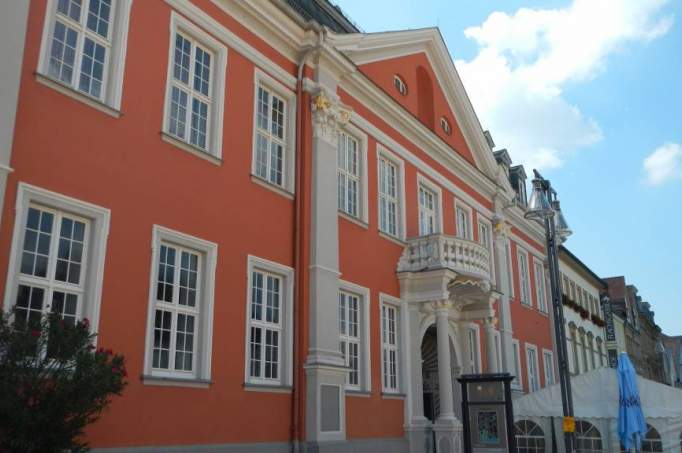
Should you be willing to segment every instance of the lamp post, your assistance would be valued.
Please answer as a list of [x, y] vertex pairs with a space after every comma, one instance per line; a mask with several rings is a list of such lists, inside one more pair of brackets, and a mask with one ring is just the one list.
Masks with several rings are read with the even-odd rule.
[[561, 391], [564, 420], [563, 426], [565, 447], [565, 453], [573, 453], [575, 449], [574, 427], [575, 425], [566, 340], [565, 325], [561, 295], [561, 282], [559, 273], [558, 252], [558, 245], [564, 241], [572, 232], [568, 226], [561, 211], [556, 192], [551, 186], [550, 181], [543, 178], [537, 170], [533, 170], [535, 177], [532, 182], [533, 188], [525, 218], [534, 219], [543, 223], [545, 230], [554, 320], [555, 339], [557, 344], [559, 380]]

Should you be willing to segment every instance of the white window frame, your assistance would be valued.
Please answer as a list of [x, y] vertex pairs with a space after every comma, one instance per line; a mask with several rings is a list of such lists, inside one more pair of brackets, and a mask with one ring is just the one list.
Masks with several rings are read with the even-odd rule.
[[[402, 305], [400, 299], [380, 293], [379, 300], [380, 337], [381, 341], [381, 372], [382, 392], [386, 394], [397, 394], [401, 393], [403, 386], [403, 371], [402, 373], [403, 362], [402, 351], [404, 350], [402, 345], [403, 337], [402, 333], [403, 329], [402, 320], [403, 320]], [[395, 324], [396, 345], [391, 345], [384, 340], [385, 330], [384, 332], [383, 311], [383, 307], [394, 309], [396, 314]], [[385, 367], [386, 361], [385, 355], [387, 350], [394, 350], [396, 353], [396, 387], [391, 387], [386, 385], [386, 375], [387, 371]]]
[[[485, 218], [479, 213], [477, 213], [478, 241], [482, 245], [485, 247], [486, 244], [480, 239], [484, 236], [486, 236], [488, 241], [488, 249], [490, 258], [491, 280], [496, 282], [496, 271], [494, 253], [494, 236], [492, 224], [489, 220]], [[488, 228], [488, 234], [484, 235], [483, 228]]]
[[368, 223], [368, 170], [367, 161], [368, 135], [352, 123], [348, 123], [342, 128], [341, 133], [349, 136], [356, 140], [358, 144], [358, 169], [359, 173], [358, 178], [357, 207], [357, 214], [355, 215], [349, 213], [338, 205], [339, 215], [346, 216], [360, 220], [366, 224]]
[[[118, 112], [121, 107], [121, 103], [129, 24], [132, 0], [113, 0], [110, 16], [110, 22], [109, 39], [110, 45], [103, 74], [102, 93], [101, 97], [95, 97], [77, 88], [82, 57], [82, 47], [83, 33], [79, 31], [78, 44], [78, 49], [74, 63], [74, 79], [71, 84], [67, 84], [50, 76], [48, 70], [51, 46], [57, 12], [58, 0], [48, 0], [43, 27], [37, 73], [60, 91], [70, 96], [85, 102], [97, 108], [100, 103]], [[84, 1], [81, 8], [81, 14], [87, 15], [89, 3]], [[90, 99], [96, 103], [91, 104]]]
[[[150, 281], [149, 285], [147, 327], [146, 332], [143, 381], [145, 384], [182, 385], [183, 381], [202, 385], [209, 385], [211, 377], [211, 368], [213, 333], [213, 314], [215, 287], [215, 275], [217, 262], [218, 244], [158, 225], [152, 225], [152, 250], [150, 268]], [[200, 263], [199, 267], [203, 272], [198, 286], [200, 299], [197, 303], [199, 309], [197, 317], [197, 333], [195, 333], [195, 346], [194, 350], [195, 362], [192, 372], [153, 369], [152, 364], [155, 312], [157, 307], [156, 298], [160, 247], [165, 244], [176, 246], [190, 250], [200, 255]], [[172, 329], [171, 336], [176, 332]]]
[[[536, 295], [536, 301], [538, 310], [543, 313], [548, 313], [547, 296], [547, 288], [545, 276], [544, 271], [544, 266], [543, 262], [539, 260], [534, 256], [533, 259]], [[540, 272], [537, 272], [539, 268]]]
[[521, 359], [521, 352], [520, 341], [517, 339], [512, 339], [512, 348], [513, 358], [515, 365], [515, 379], [511, 383], [511, 387], [521, 391], [523, 387], [523, 377]]
[[[162, 128], [162, 139], [178, 146], [202, 158], [206, 154], [220, 160], [222, 157], [223, 122], [226, 80], [226, 73], [228, 50], [226, 46], [196, 25], [172, 10], [170, 22], [169, 47]], [[179, 33], [210, 52], [212, 59], [212, 65], [210, 77], [209, 97], [211, 101], [209, 108], [207, 124], [207, 148], [202, 148], [190, 143], [190, 121], [186, 125], [186, 133], [183, 139], [169, 133], [169, 124], [171, 105], [170, 98], [173, 85], [173, 68], [176, 33]], [[189, 64], [194, 65], [193, 59]], [[191, 112], [187, 115], [191, 119]], [[190, 84], [194, 83], [190, 79]]]
[[[521, 303], [528, 306], [532, 306], [532, 302], [530, 278], [529, 254], [517, 246], [517, 260], [519, 272], [519, 282], [520, 288], [519, 295], [519, 299]], [[525, 272], [525, 280], [524, 277], [524, 270]]]
[[[455, 215], [456, 235], [457, 237], [473, 241], [474, 240], [473, 229], [473, 216], [471, 208], [470, 208], [457, 200], [456, 199], [454, 203]], [[466, 234], [462, 234], [460, 230], [460, 220], [459, 215], [460, 211], [466, 214], [466, 230], [467, 228]]]
[[[369, 308], [371, 304], [370, 297], [370, 289], [344, 280], [339, 280], [339, 292], [349, 293], [358, 297], [359, 303], [359, 321], [360, 345], [359, 350], [360, 354], [359, 363], [359, 386], [354, 386], [346, 383], [346, 389], [352, 391], [366, 393], [371, 392], [371, 369], [370, 342], [370, 323]], [[337, 307], [338, 305], [338, 296], [337, 298]]]
[[[538, 348], [534, 345], [529, 343], [525, 343], [526, 361], [527, 366], [528, 384], [529, 384], [528, 389], [529, 393], [537, 391], [541, 388], [539, 367]], [[531, 350], [534, 356], [534, 360], [532, 360], [533, 366], [531, 368]], [[533, 369], [535, 372], [533, 375]]]
[[[9, 260], [3, 308], [6, 314], [10, 314], [16, 302], [25, 231], [25, 227], [29, 206], [34, 205], [44, 206], [49, 209], [62, 211], [88, 220], [89, 226], [87, 260], [81, 272], [81, 279], [84, 283], [82, 296], [83, 300], [80, 310], [80, 317], [89, 319], [91, 333], [97, 333], [99, 324], [103, 275], [110, 221], [110, 210], [106, 208], [27, 184], [20, 181], [17, 191], [15, 209], [16, 213]], [[45, 295], [45, 303], [51, 303]], [[58, 239], [53, 236], [52, 240]]]
[[498, 372], [502, 372], [503, 368], [502, 352], [501, 339], [501, 335], [499, 331], [495, 330], [494, 334], [497, 365]]
[[393, 77], [394, 81], [394, 86], [399, 93], [403, 96], [407, 96], [407, 86], [402, 77], [395, 73]]
[[545, 381], [545, 387], [552, 385], [556, 382], [556, 375], [554, 365], [553, 351], [543, 348], [542, 352], [543, 352], [544, 375]]
[[[248, 255], [247, 260], [245, 333], [244, 374], [245, 389], [252, 390], [276, 391], [283, 388], [287, 389], [293, 384], [293, 337], [292, 333], [293, 319], [294, 271], [291, 267], [252, 255]], [[279, 376], [277, 380], [259, 378], [250, 376], [250, 336], [251, 318], [250, 314], [253, 271], [258, 271], [275, 275], [281, 278], [282, 284], [280, 289], [281, 293], [281, 305], [280, 309], [281, 325]]]
[[[390, 238], [395, 238], [399, 240], [405, 240], [406, 234], [405, 193], [405, 165], [403, 160], [383, 146], [377, 143], [377, 213], [378, 217], [377, 221], [380, 234]], [[396, 235], [381, 229], [381, 200], [382, 196], [380, 188], [378, 187], [380, 179], [380, 161], [382, 158], [397, 168], [397, 185], [396, 189], [397, 197], [396, 201], [397, 205], [396, 212]]]
[[[251, 171], [252, 177], [268, 186], [285, 191], [290, 194], [295, 194], [295, 170], [296, 100], [296, 93], [292, 90], [259, 68], [254, 68], [254, 82], [252, 130], [252, 156]], [[256, 170], [257, 158], [257, 136], [258, 132], [257, 121], [257, 107], [259, 86], [274, 94], [285, 102], [284, 123], [284, 143], [283, 164], [282, 185], [278, 185], [268, 179], [258, 176]]]
[[428, 235], [426, 232], [422, 231], [421, 220], [422, 206], [419, 200], [419, 196], [422, 189], [433, 194], [434, 198], [434, 206], [433, 210], [434, 222], [434, 231], [428, 234], [438, 234], [443, 232], [442, 199], [443, 201], [442, 191], [439, 186], [434, 183], [419, 173], [417, 175], [417, 193], [418, 213], [419, 235], [422, 236]]
[[[470, 364], [470, 372], [473, 374], [477, 374], [482, 372], [481, 342], [480, 331], [480, 326], [475, 323], [468, 323], [466, 330], [466, 349], [468, 353], [468, 357], [467, 358]], [[473, 351], [472, 348], [472, 342], [473, 344]]]

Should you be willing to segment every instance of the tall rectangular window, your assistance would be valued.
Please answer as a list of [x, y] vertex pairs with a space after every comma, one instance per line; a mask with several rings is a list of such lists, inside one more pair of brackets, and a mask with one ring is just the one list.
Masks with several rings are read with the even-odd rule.
[[197, 337], [199, 333], [199, 318], [202, 307], [199, 283], [203, 278], [199, 255], [196, 251], [162, 242], [157, 259], [156, 296], [154, 302], [154, 322], [152, 356], [152, 369], [191, 373], [195, 371]]
[[521, 358], [520, 345], [518, 340], [513, 340], [512, 344], [514, 363], [514, 373], [515, 377], [511, 384], [516, 388], [522, 388], [522, 375]]
[[360, 389], [361, 336], [360, 319], [360, 298], [356, 295], [344, 292], [339, 292], [339, 317], [340, 339], [340, 349], [346, 365], [349, 369], [346, 379], [346, 387]]
[[50, 312], [59, 314], [64, 321], [72, 325], [82, 316], [86, 283], [84, 271], [87, 263], [90, 221], [60, 210], [32, 204], [28, 209], [23, 228], [23, 238], [16, 296], [16, 320], [26, 325], [35, 327], [39, 325], [43, 316]]
[[479, 227], [479, 243], [484, 246], [487, 250], [491, 250], [492, 247], [491, 230], [490, 226], [487, 224], [479, 221], [478, 225]]
[[108, 79], [112, 78], [112, 47], [119, 38], [116, 32], [125, 33], [117, 22], [117, 8], [129, 8], [127, 2], [108, 0], [57, 0], [54, 11], [48, 11], [49, 28], [48, 50], [45, 56], [46, 67], [44, 69], [47, 75], [76, 90], [98, 100], [105, 101], [107, 96]]
[[478, 332], [475, 328], [470, 328], [467, 330], [468, 348], [469, 349], [470, 369], [471, 373], [480, 373], [479, 349]]
[[419, 231], [421, 236], [433, 234], [438, 232], [438, 228], [437, 224], [438, 220], [438, 205], [437, 196], [434, 192], [423, 185], [420, 184], [418, 189], [419, 207]]
[[534, 271], [535, 281], [536, 297], [539, 310], [546, 313], [548, 310], [547, 306], [546, 289], [544, 274], [544, 267], [541, 262], [536, 261], [534, 265], [535, 267]]
[[399, 311], [397, 307], [386, 304], [381, 305], [381, 324], [382, 346], [382, 369], [383, 389], [387, 392], [399, 392], [398, 354], [399, 348], [398, 336], [399, 316]]
[[531, 304], [530, 293], [530, 282], [529, 277], [528, 258], [526, 254], [519, 251], [518, 256], [519, 273], [520, 287], [520, 299], [522, 303], [529, 305]]
[[284, 98], [264, 86], [260, 85], [257, 90], [256, 109], [255, 163], [255, 175], [277, 186], [284, 186], [286, 146], [286, 133], [287, 129], [286, 120], [287, 107]]
[[337, 155], [338, 187], [338, 208], [344, 212], [354, 217], [359, 217], [360, 168], [359, 144], [356, 139], [344, 132], [340, 132], [339, 137]]
[[212, 107], [211, 84], [214, 83], [212, 77], [213, 54], [204, 46], [187, 35], [177, 31], [174, 36], [174, 43], [169, 100], [170, 109], [167, 128], [170, 134], [203, 150], [208, 150], [209, 144], [210, 111]]
[[553, 355], [552, 351], [543, 351], [543, 358], [545, 373], [545, 386], [553, 385], [555, 382], [554, 374]]
[[254, 269], [251, 278], [251, 295], [249, 333], [249, 375], [252, 379], [273, 382], [280, 382], [281, 376], [282, 297], [282, 277]]
[[468, 239], [472, 239], [471, 223], [470, 218], [469, 212], [464, 208], [460, 206], [456, 206], [456, 229], [457, 236], [463, 238]]
[[397, 165], [380, 155], [378, 161], [379, 185], [379, 225], [380, 231], [396, 237], [400, 235], [399, 226], [399, 203], [398, 186], [399, 182], [398, 175], [399, 174]]
[[528, 386], [529, 392], [533, 392], [539, 390], [540, 386], [538, 367], [537, 353], [536, 348], [526, 344], [528, 375], [529, 381]]

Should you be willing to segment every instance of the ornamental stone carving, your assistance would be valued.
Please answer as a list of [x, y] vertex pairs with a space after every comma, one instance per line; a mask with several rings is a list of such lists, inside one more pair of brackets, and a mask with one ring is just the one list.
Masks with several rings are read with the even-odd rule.
[[343, 106], [339, 101], [336, 95], [323, 88], [321, 88], [312, 95], [312, 103], [313, 131], [315, 138], [320, 138], [335, 146], [337, 145], [339, 128], [349, 122], [351, 117], [351, 110]]

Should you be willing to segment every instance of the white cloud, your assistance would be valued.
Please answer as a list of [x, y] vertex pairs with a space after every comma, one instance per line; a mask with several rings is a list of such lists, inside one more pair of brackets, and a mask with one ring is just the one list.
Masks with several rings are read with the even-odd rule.
[[674, 180], [682, 180], [682, 145], [675, 143], [668, 143], [659, 147], [643, 160], [643, 167], [646, 174], [646, 182], [651, 185], [659, 185]]
[[466, 29], [464, 34], [479, 45], [479, 53], [471, 61], [457, 60], [456, 65], [483, 125], [490, 130], [497, 143], [509, 149], [513, 159], [527, 166], [547, 169], [560, 166], [565, 158], [580, 148], [593, 144], [602, 138], [602, 132], [594, 120], [583, 115], [578, 107], [568, 102], [562, 94], [566, 84], [589, 81], [604, 70], [607, 57], [630, 43], [651, 41], [665, 34], [673, 24], [673, 17], [663, 15], [661, 10], [670, 0], [573, 0], [569, 7], [558, 9], [519, 9], [512, 15], [501, 12], [493, 12], [482, 25]]

